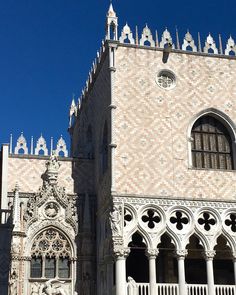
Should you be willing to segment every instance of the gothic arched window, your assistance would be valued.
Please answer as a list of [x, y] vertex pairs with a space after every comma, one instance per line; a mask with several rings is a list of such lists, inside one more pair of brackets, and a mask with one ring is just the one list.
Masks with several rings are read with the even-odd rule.
[[196, 168], [215, 169], [223, 169], [230, 170], [234, 169], [233, 158], [232, 144], [232, 140], [229, 132], [225, 125], [218, 120], [214, 117], [209, 115], [204, 115], [197, 120], [194, 124], [192, 128], [191, 135], [192, 140], [191, 144], [192, 156], [192, 166]]
[[43, 232], [38, 235], [35, 239], [31, 249], [31, 269], [30, 274], [31, 278], [56, 278], [54, 277], [63, 278], [70, 278], [71, 251], [71, 248], [68, 241], [65, 236], [53, 228], [49, 228]]

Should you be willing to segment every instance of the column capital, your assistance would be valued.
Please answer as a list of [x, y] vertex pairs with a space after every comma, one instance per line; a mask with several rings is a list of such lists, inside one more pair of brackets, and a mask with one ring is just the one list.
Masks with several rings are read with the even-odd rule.
[[236, 252], [234, 252], [236, 251], [232, 252], [232, 257], [235, 262], [236, 262]]
[[152, 249], [148, 248], [150, 249], [146, 249], [145, 253], [148, 258], [150, 259], [154, 258], [154, 259], [158, 256], [159, 252], [160, 251], [156, 248]]
[[215, 250], [206, 250], [208, 251], [204, 251], [203, 254], [203, 255], [206, 261], [207, 260], [208, 261], [209, 260], [213, 260], [214, 256], [215, 256], [216, 252]]
[[118, 247], [114, 248], [114, 256], [116, 260], [119, 259], [124, 259], [128, 256], [130, 252], [130, 248], [121, 247]]
[[181, 250], [176, 250], [175, 252], [175, 256], [180, 259], [182, 258], [183, 259], [187, 256], [188, 252], [188, 250], [187, 249], [183, 249]]

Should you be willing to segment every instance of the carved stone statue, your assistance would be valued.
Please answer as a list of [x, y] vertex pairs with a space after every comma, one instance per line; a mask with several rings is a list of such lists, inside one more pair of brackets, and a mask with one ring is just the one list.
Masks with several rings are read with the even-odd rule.
[[120, 235], [121, 233], [121, 223], [120, 225], [121, 219], [121, 215], [119, 211], [119, 208], [118, 207], [114, 207], [113, 213], [112, 211], [110, 214], [110, 220], [112, 232], [113, 235]]
[[10, 295], [17, 295], [17, 275], [15, 271], [13, 271], [10, 277], [9, 287], [10, 291]]
[[67, 293], [63, 288], [61, 285], [65, 282], [64, 281], [60, 281], [55, 279], [50, 279], [52, 280], [47, 281], [44, 285], [40, 292], [37, 294], [42, 295], [67, 295]]
[[138, 287], [135, 281], [132, 277], [129, 276], [128, 279], [128, 285], [127, 292], [128, 290], [128, 295], [138, 295]]
[[34, 295], [38, 295], [40, 290], [40, 286], [38, 282], [36, 282], [32, 284], [31, 289], [31, 293], [29, 294]]
[[55, 203], [51, 202], [48, 204], [47, 205], [45, 209], [45, 213], [48, 217], [52, 218], [56, 216], [58, 212], [58, 209]]

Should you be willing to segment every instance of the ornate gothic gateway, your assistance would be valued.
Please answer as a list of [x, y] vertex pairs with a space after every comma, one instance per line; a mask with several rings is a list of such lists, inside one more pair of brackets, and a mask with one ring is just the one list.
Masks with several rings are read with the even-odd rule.
[[[58, 186], [58, 170], [60, 165], [56, 156], [52, 155], [46, 163], [46, 171], [43, 175], [43, 185], [36, 194], [30, 195], [26, 208], [22, 208], [21, 204], [19, 204], [19, 188], [16, 187], [14, 195], [14, 207], [15, 225], [13, 235], [11, 276], [10, 289], [11, 295], [25, 294], [34, 295], [38, 294], [41, 295], [66, 295], [75, 294], [74, 289], [76, 273], [76, 251], [75, 238], [77, 231], [77, 214], [75, 206], [75, 198], [66, 194], [65, 189]], [[23, 209], [23, 220], [17, 219]]]

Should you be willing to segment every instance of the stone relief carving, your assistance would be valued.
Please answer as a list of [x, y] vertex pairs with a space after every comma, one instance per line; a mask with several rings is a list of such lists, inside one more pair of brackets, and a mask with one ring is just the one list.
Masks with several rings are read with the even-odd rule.
[[54, 153], [50, 158], [50, 160], [46, 162], [46, 172], [42, 175], [43, 181], [43, 185], [36, 194], [31, 195], [27, 203], [27, 207], [24, 216], [26, 223], [26, 228], [28, 228], [37, 221], [45, 219], [45, 215], [50, 219], [60, 218], [60, 206], [65, 213], [65, 217], [61, 221], [68, 224], [73, 227], [76, 232], [77, 228], [77, 217], [75, 203], [76, 199], [74, 195], [70, 197], [65, 193], [65, 188], [58, 186], [58, 173], [60, 165], [57, 157]]
[[60, 281], [56, 279], [52, 279], [40, 285], [39, 283], [33, 283], [32, 287], [31, 288], [31, 295], [69, 295], [63, 287], [64, 281]]
[[110, 221], [112, 233], [113, 236], [119, 236], [123, 233], [121, 233], [122, 229], [121, 223], [122, 213], [122, 207], [120, 206], [114, 206], [113, 210], [110, 214]]
[[59, 211], [59, 208], [57, 204], [53, 202], [49, 202], [51, 203], [46, 204], [45, 209], [45, 214], [47, 217], [52, 218], [56, 217]]
[[[228, 241], [231, 246], [231, 253], [236, 252], [236, 216], [235, 203], [217, 202], [170, 199], [156, 198], [135, 198], [124, 196], [117, 196], [113, 198], [115, 204], [122, 204], [122, 217], [124, 214], [124, 236], [113, 236], [113, 251], [118, 253], [123, 251], [122, 249], [126, 247], [129, 243], [132, 235], [135, 231], [141, 232], [147, 243], [147, 248], [156, 248], [160, 241], [160, 238], [165, 232], [169, 234], [178, 248], [177, 250], [185, 249], [190, 237], [193, 233], [197, 233], [201, 244], [206, 251], [212, 251], [217, 243], [217, 237], [221, 234], [228, 237]], [[159, 212], [163, 212], [159, 215], [165, 222], [159, 222], [159, 218], [155, 218], [154, 211]], [[148, 214], [143, 214], [144, 211]]]
[[9, 284], [10, 294], [13, 295], [17, 295], [17, 281], [18, 277], [15, 270], [11, 273], [10, 278]]

